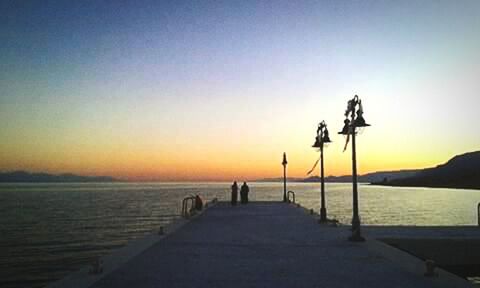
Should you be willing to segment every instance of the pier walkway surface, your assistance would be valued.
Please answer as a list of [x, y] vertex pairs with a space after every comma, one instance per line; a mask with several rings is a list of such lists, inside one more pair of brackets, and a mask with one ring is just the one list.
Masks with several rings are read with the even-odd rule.
[[254, 202], [246, 205], [238, 205], [233, 207], [226, 203], [219, 203], [193, 219], [173, 233], [169, 234], [120, 266], [92, 283], [90, 287], [236, 287], [409, 287], [472, 287], [468, 281], [440, 269], [437, 277], [424, 277], [425, 266], [423, 261], [402, 251], [376, 240], [368, 238], [366, 242], [356, 243], [346, 241], [351, 232], [347, 226], [335, 227], [325, 224], [318, 224], [316, 218], [310, 215], [306, 209], [298, 208], [294, 205], [276, 202]]

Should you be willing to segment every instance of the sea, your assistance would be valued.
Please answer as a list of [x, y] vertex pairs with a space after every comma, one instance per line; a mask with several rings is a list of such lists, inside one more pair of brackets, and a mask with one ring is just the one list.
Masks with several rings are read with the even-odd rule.
[[[0, 184], [0, 287], [41, 287], [91, 263], [99, 257], [111, 253], [135, 239], [158, 231], [159, 227], [180, 218], [182, 198], [193, 195], [200, 195], [206, 202], [213, 199], [226, 200], [230, 199], [230, 183], [116, 183], [35, 183], [31, 184], [7, 183]], [[359, 184], [359, 207], [362, 224], [375, 225], [417, 225], [421, 226], [438, 225], [478, 225], [478, 205], [480, 201], [480, 190], [447, 189], [411, 187], [407, 188]], [[345, 224], [350, 224], [352, 215], [352, 183], [326, 183], [326, 200], [328, 217], [336, 219]], [[287, 189], [295, 192], [296, 202], [303, 206], [318, 212], [320, 204], [320, 183], [288, 183]], [[283, 183], [267, 183], [251, 182], [249, 196], [251, 201], [281, 201], [283, 197]]]

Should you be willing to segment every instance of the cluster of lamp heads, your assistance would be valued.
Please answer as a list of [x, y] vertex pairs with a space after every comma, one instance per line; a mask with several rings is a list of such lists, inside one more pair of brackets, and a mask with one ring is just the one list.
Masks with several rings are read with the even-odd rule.
[[325, 121], [323, 121], [319, 123], [317, 130], [317, 134], [315, 142], [312, 146], [312, 147], [319, 148], [323, 147], [323, 144], [332, 142], [329, 137], [329, 133]]
[[[368, 125], [363, 117], [363, 111], [362, 102], [356, 94], [353, 99], [349, 100], [345, 114], [344, 126], [338, 134], [345, 135], [352, 134], [355, 130], [355, 128], [366, 127], [371, 125], [369, 123]], [[316, 139], [312, 147], [317, 148], [323, 147], [323, 144], [331, 142], [328, 131], [325, 121], [322, 121], [318, 126]]]

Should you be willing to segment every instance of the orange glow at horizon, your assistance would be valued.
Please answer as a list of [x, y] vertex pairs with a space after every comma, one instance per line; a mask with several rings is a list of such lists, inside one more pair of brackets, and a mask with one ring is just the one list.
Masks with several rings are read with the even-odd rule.
[[[362, 100], [365, 120], [372, 125], [360, 131], [357, 140], [358, 173], [431, 167], [445, 162], [455, 155], [480, 150], [478, 118], [480, 76], [480, 1], [467, 1], [460, 6], [454, 1], [419, 1], [415, 6], [399, 0], [392, 3], [361, 1], [308, 1], [298, 5], [234, 1], [199, 3], [154, 1], [148, 4], [100, 1], [80, 6], [49, 3], [38, 5], [6, 5], [6, 25], [1, 25], [0, 72], [0, 171], [24, 170], [36, 172], [106, 175], [130, 181], [222, 181], [283, 177], [282, 154], [286, 151], [288, 158], [288, 176], [304, 178], [320, 154], [312, 148], [318, 123], [325, 119], [333, 142], [325, 150], [325, 175], [351, 175], [351, 145], [344, 153], [345, 138], [336, 133], [342, 128], [347, 101], [357, 94]], [[78, 8], [86, 12], [79, 16]], [[318, 175], [318, 168], [311, 175]]]
[[[234, 148], [235, 152], [220, 146], [212, 150], [208, 150], [204, 147], [188, 149], [166, 149], [152, 150], [120, 147], [107, 149], [107, 146], [102, 149], [103, 153], [88, 150], [60, 149], [49, 153], [13, 154], [0, 154], [2, 170], [25, 170], [35, 172], [44, 172], [56, 174], [68, 172], [83, 175], [101, 176], [106, 175], [128, 181], [217, 181], [250, 180], [282, 177], [281, 158], [283, 151], [277, 148], [271, 150], [251, 147], [242, 150]], [[370, 149], [362, 148], [362, 141], [360, 137], [358, 151], [358, 174], [364, 174], [369, 172], [408, 169], [417, 169], [430, 167], [443, 163], [454, 155], [440, 155], [436, 158], [421, 157], [402, 154], [392, 157], [390, 150], [383, 151], [379, 148]], [[349, 146], [346, 152], [342, 152], [343, 142], [335, 147], [331, 145], [325, 149], [325, 170], [326, 176], [351, 175], [351, 151]], [[304, 178], [308, 177], [306, 173], [318, 158], [319, 153], [307, 145], [305, 149], [290, 152], [286, 149], [288, 160], [287, 173], [288, 177]], [[318, 175], [318, 166], [310, 176]], [[363, 137], [367, 138], [367, 131]]]

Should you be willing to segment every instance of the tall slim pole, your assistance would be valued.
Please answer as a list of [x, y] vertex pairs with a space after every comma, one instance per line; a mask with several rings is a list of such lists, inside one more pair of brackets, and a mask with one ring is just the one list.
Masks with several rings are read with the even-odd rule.
[[359, 214], [358, 201], [357, 175], [356, 158], [356, 129], [354, 120], [354, 111], [352, 111], [352, 131], [351, 135], [352, 139], [352, 168], [353, 202], [353, 206], [352, 229], [352, 236], [348, 238], [351, 241], [360, 242], [365, 240], [361, 235], [360, 227], [361, 225]]
[[324, 166], [323, 147], [323, 143], [321, 143], [320, 150], [320, 158], [321, 166], [320, 164], [321, 184], [321, 199], [320, 218], [320, 222], [325, 222], [327, 221], [327, 217], [325, 201], [325, 194], [324, 175]]
[[287, 202], [286, 193], [286, 166], [285, 164], [283, 168], [284, 172], [284, 191], [283, 202]]
[[287, 202], [286, 183], [286, 168], [287, 162], [286, 157], [286, 153], [283, 154], [283, 159], [282, 163], [283, 167], [284, 179], [283, 178], [284, 185], [283, 202]]

